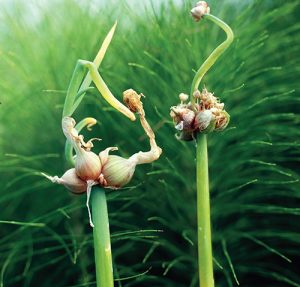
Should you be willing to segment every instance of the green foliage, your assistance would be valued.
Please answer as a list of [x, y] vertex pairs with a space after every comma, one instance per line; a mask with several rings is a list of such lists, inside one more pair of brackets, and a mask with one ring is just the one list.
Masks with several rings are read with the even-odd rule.
[[[92, 7], [74, 0], [65, 0], [39, 6], [27, 1], [10, 1], [11, 5], [0, 11], [0, 172], [1, 191], [0, 270], [0, 286], [95, 286], [92, 234], [85, 206], [85, 197], [70, 195], [63, 187], [54, 185], [39, 176], [40, 172], [61, 175], [66, 168], [63, 156], [65, 140], [60, 127], [62, 108], [68, 85], [77, 59], [92, 60], [106, 34], [116, 19], [120, 21], [112, 42], [99, 71], [118, 99], [124, 89], [132, 88], [145, 94], [144, 106], [149, 121], [155, 129], [158, 143], [163, 149], [162, 158], [151, 166], [139, 166], [130, 187], [108, 193], [116, 283], [117, 287], [144, 286], [197, 286], [195, 155], [195, 144], [179, 142], [174, 137], [174, 128], [169, 116], [169, 107], [178, 103], [178, 93], [189, 91], [194, 72], [223, 38], [223, 32], [209, 22], [194, 23], [189, 16], [191, 4], [187, 1], [179, 7], [165, 0], [159, 10], [135, 11], [122, 4], [117, 7]], [[231, 114], [231, 124], [226, 132], [209, 136], [209, 149], [212, 217], [216, 286], [236, 286], [237, 279], [242, 286], [300, 286], [299, 270], [300, 160], [299, 98], [296, 93], [299, 88], [299, 47], [296, 37], [300, 27], [296, 17], [299, 10], [296, 1], [249, 1], [241, 7], [232, 1], [211, 1], [211, 11], [232, 26], [236, 36], [235, 41], [205, 77], [203, 83], [226, 103], [226, 110]], [[85, 133], [87, 139], [94, 136], [104, 138], [96, 147], [99, 151], [108, 146], [118, 146], [122, 155], [127, 156], [139, 150], [149, 148], [138, 122], [133, 123], [115, 111], [93, 90], [88, 93], [79, 109], [74, 116], [77, 121], [87, 116], [94, 116], [100, 123], [90, 132]]]

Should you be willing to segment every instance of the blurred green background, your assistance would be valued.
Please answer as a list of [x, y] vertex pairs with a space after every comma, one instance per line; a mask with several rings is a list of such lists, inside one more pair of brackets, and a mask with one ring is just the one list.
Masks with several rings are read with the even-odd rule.
[[[43, 1], [8, 0], [0, 2], [0, 192], [0, 286], [70, 286], [95, 286], [95, 277], [92, 241], [92, 231], [89, 226], [84, 196], [71, 196], [64, 187], [51, 184], [39, 172], [60, 176], [67, 168], [63, 155], [65, 139], [60, 127], [62, 108], [67, 88], [77, 59], [92, 60], [105, 36], [117, 18], [119, 23], [112, 43], [100, 68], [100, 73], [118, 99], [125, 89], [132, 88], [145, 94], [144, 105], [148, 119], [157, 134], [157, 142], [164, 152], [159, 160], [151, 165], [139, 166], [129, 186], [121, 190], [108, 192], [116, 286], [166, 286], [198, 286], [196, 236], [195, 143], [178, 142], [174, 136], [175, 131], [169, 116], [170, 106], [177, 104], [179, 92], [189, 92], [194, 72], [224, 37], [224, 32], [206, 20], [196, 24], [189, 15], [189, 10], [195, 4], [190, 1], [145, 1], [145, 8], [130, 1], [107, 2], [64, 0]], [[299, 55], [299, 1], [215, 1], [210, 1], [211, 12], [227, 22], [235, 32], [235, 41], [204, 78], [203, 84], [225, 102], [226, 110], [231, 114], [231, 124], [224, 133], [209, 135], [209, 148], [213, 241], [216, 286], [265, 286], [300, 286], [299, 268], [300, 264], [299, 233], [300, 174]], [[99, 151], [108, 146], [118, 146], [121, 156], [128, 156], [135, 152], [148, 149], [148, 143], [138, 122], [133, 123], [109, 107], [94, 88], [86, 97], [74, 116], [77, 121], [89, 115], [99, 120], [92, 132], [84, 131], [85, 138], [100, 137], [102, 141], [96, 144], [95, 151]]]

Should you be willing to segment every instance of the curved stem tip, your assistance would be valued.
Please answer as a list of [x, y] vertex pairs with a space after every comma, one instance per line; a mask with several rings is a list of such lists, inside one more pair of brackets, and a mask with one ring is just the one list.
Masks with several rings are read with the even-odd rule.
[[196, 90], [198, 90], [198, 88], [202, 79], [207, 72], [213, 65], [225, 50], [229, 47], [232, 42], [234, 38], [234, 35], [232, 29], [224, 22], [218, 18], [210, 14], [205, 14], [202, 18], [207, 19], [213, 22], [223, 29], [227, 36], [226, 40], [219, 45], [209, 56], [201, 66], [196, 73], [193, 80], [191, 88], [191, 94], [190, 94], [192, 106], [194, 107], [195, 103], [195, 99], [193, 95]]

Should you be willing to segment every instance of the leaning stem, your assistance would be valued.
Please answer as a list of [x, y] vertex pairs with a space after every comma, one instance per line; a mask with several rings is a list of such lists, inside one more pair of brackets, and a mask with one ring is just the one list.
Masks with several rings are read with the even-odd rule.
[[197, 206], [198, 228], [198, 251], [199, 269], [200, 287], [214, 287], [213, 268], [212, 246], [211, 235], [210, 208], [209, 184], [208, 167], [207, 144], [207, 139], [205, 134], [198, 134], [197, 139], [197, 150], [196, 152], [197, 156], [196, 160], [197, 176]]
[[91, 195], [92, 215], [94, 226], [93, 230], [94, 240], [95, 261], [96, 267], [96, 277], [97, 287], [113, 287], [114, 285], [112, 259], [110, 238], [109, 223], [107, 205], [106, 199], [105, 190], [97, 186], [93, 188]]
[[195, 76], [194, 77], [191, 88], [191, 101], [193, 108], [195, 104], [195, 99], [193, 96], [194, 92], [199, 89], [198, 88], [203, 77], [206, 73], [212, 66], [226, 49], [229, 47], [233, 40], [234, 36], [232, 29], [224, 22], [218, 18], [210, 14], [206, 14], [202, 17], [211, 21], [218, 25], [218, 26], [224, 30], [227, 36], [226, 40], [219, 45], [210, 55], [197, 71]]

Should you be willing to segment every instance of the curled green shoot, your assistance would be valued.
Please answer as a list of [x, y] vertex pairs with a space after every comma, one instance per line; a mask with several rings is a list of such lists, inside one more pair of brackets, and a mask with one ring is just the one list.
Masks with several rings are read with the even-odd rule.
[[99, 73], [97, 69], [97, 66], [92, 62], [91, 62], [84, 60], [78, 60], [78, 63], [83, 66], [89, 69], [89, 70], [91, 77], [97, 88], [105, 100], [113, 107], [133, 121], [136, 119], [134, 114], [125, 106], [116, 99], [111, 92], [108, 87]]
[[[68, 89], [67, 94], [64, 105], [63, 113], [63, 117], [72, 115], [82, 100], [86, 92], [89, 88], [92, 81], [90, 74], [88, 72], [83, 81], [82, 80], [85, 74], [85, 70], [82, 66], [77, 64], [74, 70]], [[103, 59], [111, 41], [113, 37], [116, 28], [117, 22], [116, 22], [111, 29], [105, 38], [94, 60], [95, 65], [96, 65], [98, 69]]]
[[[118, 22], [115, 23], [105, 38], [93, 62], [82, 60], [78, 60], [73, 73], [66, 96], [62, 117], [71, 116], [75, 111], [83, 99], [88, 90], [93, 89], [90, 85], [93, 81], [105, 100], [115, 108], [132, 120], [136, 120], [134, 114], [126, 107], [117, 100], [113, 95], [98, 72], [98, 69], [104, 57], [113, 37]], [[68, 141], [66, 141], [65, 150], [65, 154], [68, 164], [74, 166], [73, 151], [72, 147]], [[76, 125], [76, 129], [79, 131], [86, 126], [90, 127], [96, 123], [92, 124], [95, 120], [91, 118], [86, 118]]]
[[[113, 37], [117, 24], [117, 20], [105, 38], [94, 60], [95, 61], [93, 61], [97, 68], [99, 68], [100, 64], [101, 64], [107, 50]], [[92, 79], [90, 73], [87, 73], [86, 77], [85, 78], [80, 87], [79, 92], [80, 92], [90, 86]]]
[[[135, 120], [135, 115], [125, 106], [115, 98], [100, 75], [98, 69], [102, 61], [112, 39], [117, 24], [116, 22], [106, 37], [94, 61], [94, 62], [83, 60], [78, 60], [76, 65], [70, 82], [65, 101], [63, 112], [63, 117], [72, 116], [72, 115], [82, 100], [91, 83], [93, 81], [101, 94], [106, 101], [116, 109], [133, 121]], [[86, 68], [88, 69], [88, 73], [86, 75]]]
[[219, 45], [209, 56], [205, 61], [200, 67], [196, 73], [193, 80], [191, 88], [191, 92], [190, 97], [192, 106], [194, 107], [195, 103], [195, 99], [193, 95], [196, 90], [198, 90], [198, 88], [202, 79], [207, 72], [213, 65], [222, 54], [231, 44], [234, 38], [234, 35], [232, 29], [224, 22], [218, 18], [210, 14], [205, 14], [202, 19], [207, 19], [213, 22], [223, 29], [227, 36], [226, 40]]

